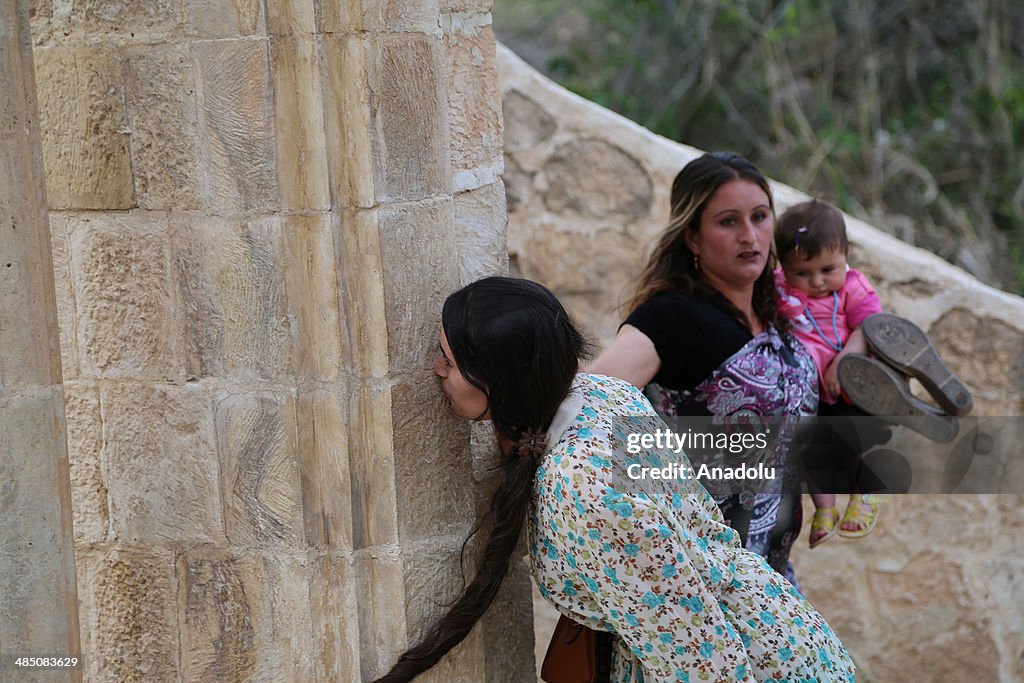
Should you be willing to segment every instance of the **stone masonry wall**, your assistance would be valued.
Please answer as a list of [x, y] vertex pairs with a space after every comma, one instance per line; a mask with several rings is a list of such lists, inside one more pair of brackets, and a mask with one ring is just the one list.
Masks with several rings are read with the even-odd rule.
[[[794, 562], [808, 598], [824, 613], [859, 663], [858, 681], [1020, 681], [1024, 674], [1024, 495], [910, 495], [888, 497], [878, 529], [861, 542], [836, 540], [808, 553], [804, 534], [799, 540]], [[513, 269], [548, 285], [568, 303], [580, 320], [605, 343], [613, 336], [625, 312], [616, 310], [641, 268], [650, 242], [667, 224], [670, 185], [676, 173], [702, 151], [667, 141], [552, 84], [506, 49], [498, 47], [505, 122], [505, 179], [510, 217], [508, 242]], [[912, 319], [928, 331], [953, 369], [969, 383], [979, 415], [1024, 416], [1024, 300], [986, 287], [932, 255], [908, 246], [870, 226], [847, 217], [853, 248], [850, 260], [876, 284], [886, 309]], [[1006, 477], [1021, 481], [1020, 439], [1009, 447]], [[805, 197], [794, 189], [774, 184], [777, 211]], [[547, 636], [539, 629], [538, 643]]]
[[27, 3], [22, 0], [0, 0], [0, 521], [0, 680], [41, 681], [81, 681], [79, 669], [56, 672], [16, 667], [15, 658], [30, 656], [74, 656], [80, 653], [67, 441], [56, 304], [43, 176], [42, 154]]
[[[65, 384], [83, 647], [88, 681], [359, 681], [381, 674], [453, 597], [461, 584], [457, 553], [488, 487], [486, 446], [471, 450], [470, 432], [443, 404], [431, 372], [443, 296], [477, 275], [506, 270], [504, 189], [500, 181], [502, 128], [489, 0], [141, 0], [137, 2], [34, 0], [32, 23]], [[527, 576], [518, 570], [501, 600], [505, 606], [425, 680], [440, 681], [525, 680], [533, 675]]]

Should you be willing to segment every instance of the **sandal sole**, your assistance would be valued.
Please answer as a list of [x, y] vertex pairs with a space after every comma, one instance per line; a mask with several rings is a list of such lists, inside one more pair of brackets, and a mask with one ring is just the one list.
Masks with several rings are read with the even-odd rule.
[[870, 349], [882, 360], [895, 368], [919, 381], [945, 411], [951, 415], [962, 416], [969, 413], [973, 405], [971, 393], [963, 383], [943, 362], [934, 346], [923, 331], [911, 321], [885, 313], [870, 316], [862, 324], [863, 333]]
[[809, 542], [809, 548], [813, 549], [821, 545], [827, 541], [837, 536], [838, 532], [838, 521], [835, 528], [831, 532], [820, 538], [817, 541]]
[[957, 418], [939, 413], [933, 408], [911, 394], [904, 380], [885, 364], [867, 357], [852, 354], [842, 358], [838, 368], [839, 380], [847, 397], [858, 407], [870, 414], [911, 429], [938, 443], [948, 443], [955, 438], [959, 430]]
[[877, 516], [875, 520], [870, 526], [863, 530], [851, 532], [840, 529], [836, 534], [842, 537], [849, 539], [856, 539], [863, 538], [870, 534], [877, 524]]
[[837, 536], [838, 532], [834, 531], [830, 533], [816, 541], [809, 543], [809, 548], [812, 549], [818, 547], [827, 541]]

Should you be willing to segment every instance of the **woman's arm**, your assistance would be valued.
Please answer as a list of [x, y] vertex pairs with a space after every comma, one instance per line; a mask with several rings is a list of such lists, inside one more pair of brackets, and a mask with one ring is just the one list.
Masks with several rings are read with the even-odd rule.
[[585, 369], [590, 372], [623, 379], [641, 389], [652, 380], [662, 366], [653, 341], [633, 325], [625, 324], [620, 329], [614, 341], [600, 356]]

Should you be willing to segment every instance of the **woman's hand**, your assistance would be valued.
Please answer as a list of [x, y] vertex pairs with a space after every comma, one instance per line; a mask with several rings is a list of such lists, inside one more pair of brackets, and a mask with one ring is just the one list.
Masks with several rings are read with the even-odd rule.
[[627, 324], [621, 327], [614, 341], [598, 358], [584, 369], [589, 372], [620, 378], [629, 382], [638, 388], [642, 388], [651, 381], [660, 369], [661, 362], [652, 340], [637, 328]]

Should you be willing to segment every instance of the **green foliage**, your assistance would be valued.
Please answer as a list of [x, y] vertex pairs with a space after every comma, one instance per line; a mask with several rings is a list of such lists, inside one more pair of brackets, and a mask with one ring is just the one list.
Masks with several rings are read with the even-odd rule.
[[884, 227], [889, 216], [909, 216], [914, 227], [905, 237], [962, 265], [996, 285], [1024, 294], [1024, 42], [1024, 3], [992, 0], [982, 5], [944, 0], [907, 0], [897, 3], [812, 0], [563, 0], [495, 0], [495, 26], [500, 38], [529, 58], [530, 46], [545, 45], [540, 68], [575, 92], [627, 116], [661, 135], [709, 149], [732, 149], [749, 157], [771, 175], [835, 203]]

